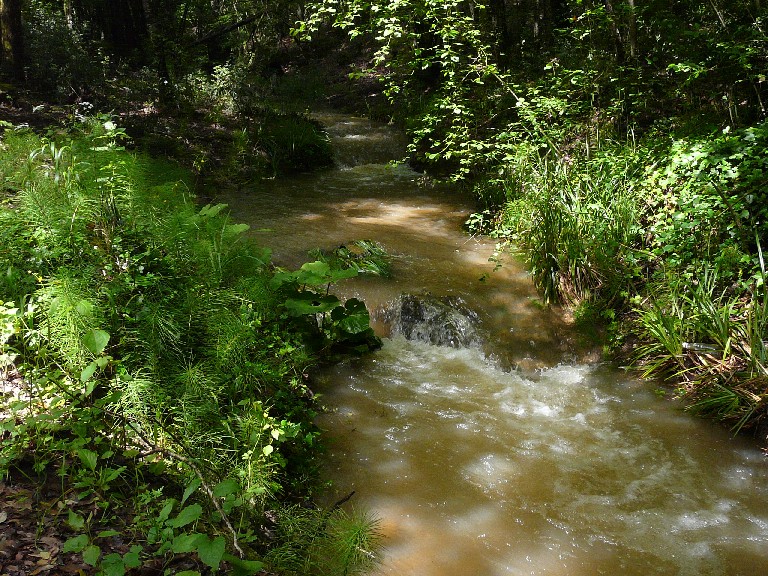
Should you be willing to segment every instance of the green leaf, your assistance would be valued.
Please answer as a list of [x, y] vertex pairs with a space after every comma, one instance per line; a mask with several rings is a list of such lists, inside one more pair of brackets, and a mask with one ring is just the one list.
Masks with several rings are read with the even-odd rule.
[[224, 230], [225, 234], [231, 236], [235, 236], [241, 234], [250, 229], [250, 226], [246, 224], [234, 224], [230, 225], [227, 225]]
[[96, 538], [106, 538], [119, 535], [121, 533], [115, 530], [105, 530], [100, 532], [96, 535]]
[[131, 547], [130, 551], [125, 554], [123, 558], [123, 562], [126, 568], [139, 568], [142, 564], [140, 557], [140, 555], [143, 550], [143, 546], [139, 545], [135, 545]]
[[181, 504], [183, 505], [186, 501], [191, 495], [193, 493], [198, 489], [201, 484], [201, 480], [198, 478], [194, 478], [189, 484], [186, 488], [184, 492], [182, 497]]
[[81, 448], [76, 450], [76, 451], [84, 466], [93, 471], [95, 470], [97, 462], [98, 456], [99, 455], [95, 452], [87, 449]]
[[300, 269], [294, 273], [294, 274], [300, 284], [309, 285], [323, 285], [329, 282], [331, 271], [329, 264], [321, 261], [317, 261], [303, 264]]
[[244, 560], [226, 552], [223, 557], [225, 561], [232, 565], [232, 576], [252, 576], [256, 574], [264, 568], [264, 564], [265, 563], [253, 560]]
[[96, 356], [100, 355], [104, 350], [109, 342], [110, 336], [106, 331], [94, 329], [85, 334], [82, 339], [83, 344], [90, 352]]
[[157, 521], [162, 522], [166, 521], [169, 517], [172, 510], [176, 503], [176, 499], [168, 499], [166, 503], [158, 515]]
[[126, 573], [125, 564], [122, 556], [116, 553], [111, 553], [103, 558], [101, 564], [102, 571], [105, 576], [122, 576]]
[[288, 274], [284, 273], [276, 274], [275, 277], [280, 284], [286, 283], [286, 281], [295, 280], [298, 284], [306, 286], [322, 286], [349, 278], [356, 277], [359, 272], [355, 269], [344, 269], [338, 270], [332, 269], [328, 263], [319, 260], [312, 262], [303, 264], [299, 270]]
[[197, 549], [200, 541], [205, 538], [205, 535], [198, 533], [183, 533], [174, 537], [172, 544], [172, 551], [177, 554], [192, 552]]
[[221, 536], [219, 536], [214, 539], [210, 540], [207, 538], [200, 542], [198, 548], [198, 554], [201, 561], [214, 570], [217, 570], [225, 552], [226, 540]]
[[202, 507], [198, 504], [192, 504], [182, 509], [177, 516], [177, 517], [167, 522], [168, 525], [175, 528], [179, 528], [196, 521], [202, 515]]
[[213, 492], [215, 496], [223, 498], [240, 490], [240, 484], [234, 479], [228, 478], [218, 484], [213, 488]]
[[[343, 309], [344, 313], [338, 321], [339, 327], [350, 334], [356, 334], [364, 332], [370, 328], [370, 315], [364, 303], [357, 299], [351, 298], [345, 304]], [[337, 308], [334, 313], [341, 310]]]
[[108, 483], [113, 481], [119, 477], [126, 469], [125, 465], [118, 468], [107, 468], [108, 473], [106, 477], [104, 477], [104, 482]]
[[332, 310], [341, 304], [338, 298], [332, 295], [320, 295], [310, 292], [302, 292], [291, 298], [286, 299], [284, 305], [290, 315], [295, 317], [305, 315], [324, 313]]
[[79, 530], [83, 528], [85, 524], [84, 518], [80, 515], [70, 509], [68, 511], [68, 515], [67, 522], [71, 528], [75, 530]]
[[274, 451], [274, 447], [271, 445], [267, 445], [263, 447], [262, 451], [265, 456], [269, 456]]
[[178, 576], [201, 576], [200, 572], [195, 570], [183, 570], [185, 571], [176, 572], [175, 575]]
[[82, 553], [83, 562], [89, 565], [94, 566], [98, 563], [99, 558], [101, 555], [101, 549], [97, 546], [92, 544], [87, 546], [86, 546]]
[[97, 364], [94, 362], [92, 362], [82, 370], [80, 377], [80, 381], [84, 383], [91, 379], [97, 368]]
[[80, 552], [89, 544], [89, 539], [87, 534], [80, 534], [80, 535], [70, 538], [63, 543], [62, 552], [67, 553], [75, 553]]
[[78, 314], [82, 316], [87, 316], [91, 314], [94, 308], [93, 304], [87, 300], [83, 299], [76, 304], [75, 309]]
[[227, 207], [228, 204], [220, 203], [215, 205], [209, 204], [204, 207], [199, 211], [199, 215], [205, 217], [213, 217], [218, 215], [221, 211]]

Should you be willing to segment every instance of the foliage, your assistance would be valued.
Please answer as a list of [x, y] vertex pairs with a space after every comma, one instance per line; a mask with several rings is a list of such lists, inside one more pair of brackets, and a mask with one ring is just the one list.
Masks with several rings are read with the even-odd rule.
[[376, 276], [389, 277], [391, 273], [390, 258], [383, 247], [378, 242], [371, 240], [356, 240], [340, 246], [328, 253], [318, 250], [310, 254], [335, 269], [352, 269], [363, 275], [367, 274]]
[[768, 373], [766, 369], [766, 300], [764, 287], [755, 293], [729, 295], [717, 270], [705, 267], [702, 277], [690, 284], [680, 279], [668, 279], [670, 290], [664, 291], [656, 284], [657, 292], [645, 302], [638, 302], [638, 330], [645, 343], [634, 352], [646, 375], [673, 377], [680, 395], [689, 402], [690, 409], [730, 423], [735, 431], [751, 427], [765, 410], [768, 399]]
[[[26, 131], [5, 131], [0, 158], [10, 203], [0, 209], [4, 224], [0, 268], [6, 271], [0, 294], [0, 370], [19, 369], [24, 385], [3, 401], [1, 471], [6, 475], [29, 469], [36, 474], [54, 472], [83, 499], [94, 498], [101, 512], [98, 518], [85, 515], [74, 504], [67, 512], [73, 535], [64, 547], [105, 574], [121, 574], [134, 567], [180, 562], [179, 557], [191, 557], [199, 572], [225, 565], [234, 573], [253, 574], [266, 565], [257, 559], [268, 542], [265, 534], [253, 529], [286, 495], [307, 496], [319, 434], [313, 422], [317, 408], [306, 382], [306, 369], [327, 354], [361, 353], [379, 344], [368, 325], [368, 312], [359, 300], [341, 301], [329, 292], [331, 284], [357, 274], [357, 270], [332, 269], [318, 261], [293, 272], [274, 271], [268, 250], [254, 245], [243, 236], [248, 226], [229, 222], [224, 204], [196, 207], [185, 182], [186, 174], [168, 163], [124, 151], [124, 132], [105, 116], [78, 125], [68, 139], [35, 137]], [[123, 554], [102, 554], [111, 538], [129, 539], [132, 548]]]
[[729, 274], [733, 280], [761, 281], [756, 246], [768, 244], [768, 199], [764, 188], [765, 176], [768, 172], [768, 156], [765, 152], [768, 141], [768, 125], [762, 123], [740, 130], [726, 129], [719, 134], [694, 141], [687, 139], [676, 139], [671, 147], [669, 160], [651, 172], [647, 184], [652, 191], [649, 201], [652, 212], [650, 229], [654, 237], [652, 248], [658, 257], [663, 257], [668, 265], [684, 270], [695, 266], [700, 261], [716, 263], [721, 274]]
[[609, 307], [626, 296], [630, 284], [639, 275], [640, 217], [632, 175], [638, 169], [632, 157], [616, 160], [612, 150], [606, 149], [594, 158], [573, 157], [567, 162], [559, 162], [531, 155], [518, 158], [506, 170], [515, 175], [507, 182], [509, 202], [504, 213], [504, 233], [520, 248], [525, 250], [534, 279], [547, 302], [567, 300], [575, 303], [594, 299]]
[[[354, 511], [349, 513], [340, 508], [335, 508], [330, 511], [317, 510], [296, 507], [283, 511], [284, 516], [278, 519], [279, 537], [286, 545], [269, 553], [266, 558], [283, 573], [298, 576], [306, 574], [339, 575], [350, 576], [364, 573], [375, 565], [376, 552], [381, 538], [378, 527], [378, 520], [370, 515]], [[308, 539], [311, 543], [309, 556], [302, 552]]]

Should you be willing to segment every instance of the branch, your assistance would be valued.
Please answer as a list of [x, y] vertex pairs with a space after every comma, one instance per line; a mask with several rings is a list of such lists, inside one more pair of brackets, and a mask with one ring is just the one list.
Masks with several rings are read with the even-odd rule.
[[234, 23], [225, 26], [189, 44], [188, 47], [193, 47], [207, 42], [241, 27], [251, 23], [261, 18], [261, 14], [256, 16], [251, 16]]

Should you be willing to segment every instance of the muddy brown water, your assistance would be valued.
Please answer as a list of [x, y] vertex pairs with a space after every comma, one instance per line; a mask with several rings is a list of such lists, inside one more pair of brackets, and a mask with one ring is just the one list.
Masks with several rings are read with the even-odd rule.
[[376, 574], [405, 576], [588, 575], [768, 575], [768, 462], [753, 442], [682, 412], [677, 405], [654, 395], [653, 386], [585, 356], [577, 340], [556, 314], [540, 308], [529, 277], [518, 263], [509, 259], [494, 273], [493, 241], [466, 236], [460, 228], [473, 206], [457, 191], [420, 185], [420, 176], [406, 168], [386, 165], [402, 151], [402, 143], [390, 128], [347, 116], [317, 115], [328, 128], [338, 155], [338, 169], [256, 184], [246, 191], [221, 193], [219, 200], [230, 204], [235, 219], [251, 224], [253, 236], [272, 248], [274, 261], [289, 268], [303, 263], [310, 248], [330, 249], [355, 239], [376, 239], [393, 257], [393, 278], [358, 278], [335, 289], [341, 296], [362, 298], [374, 312], [404, 293], [426, 292], [460, 299], [479, 316], [482, 345], [460, 349], [404, 339], [383, 322], [374, 323], [385, 345], [372, 355], [344, 363], [320, 374], [315, 385], [329, 411], [320, 421], [330, 441], [326, 474], [334, 483], [328, 503], [355, 490], [351, 503], [379, 516], [386, 545]]

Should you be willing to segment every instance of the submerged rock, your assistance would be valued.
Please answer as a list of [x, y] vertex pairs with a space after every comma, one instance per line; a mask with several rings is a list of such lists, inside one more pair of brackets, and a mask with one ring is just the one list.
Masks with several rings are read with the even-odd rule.
[[479, 319], [477, 313], [467, 307], [465, 303], [459, 296], [436, 296], [429, 293], [422, 294], [403, 294], [377, 314], [379, 320], [389, 325], [391, 335], [401, 335], [410, 340], [421, 341], [435, 345], [459, 348], [480, 345], [482, 341], [479, 335]]

